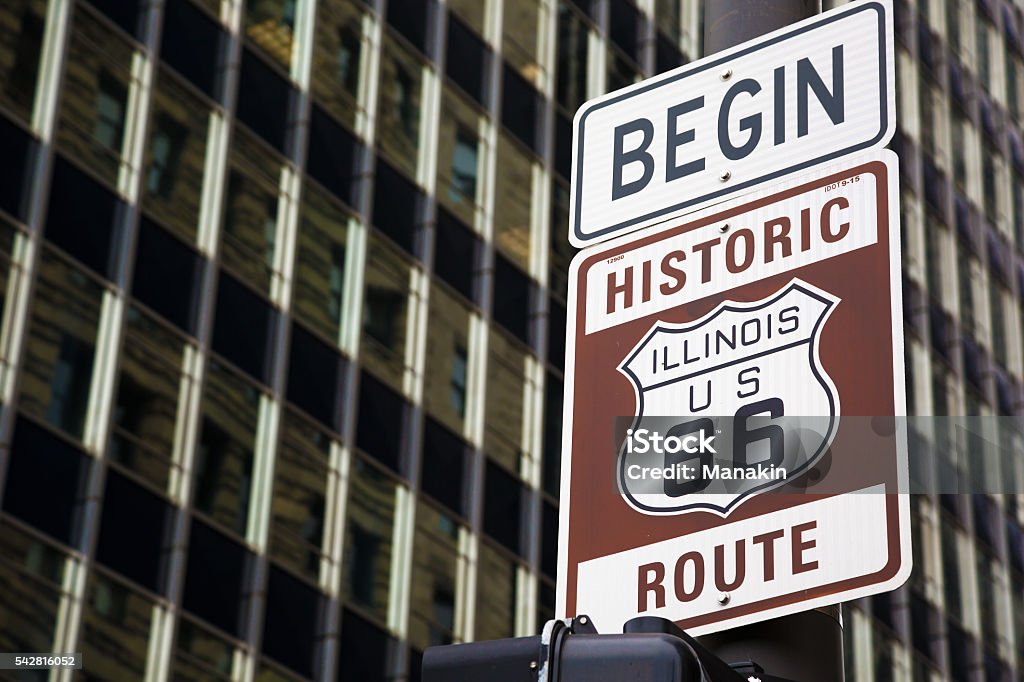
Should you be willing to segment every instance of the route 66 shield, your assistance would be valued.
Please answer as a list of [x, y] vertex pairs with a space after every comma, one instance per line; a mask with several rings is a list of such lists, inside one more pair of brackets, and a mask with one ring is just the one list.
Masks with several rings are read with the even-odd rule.
[[[702, 318], [686, 324], [656, 322], [617, 367], [633, 384], [637, 411], [617, 465], [619, 493], [635, 510], [649, 514], [680, 514], [701, 509], [726, 515], [749, 497], [783, 485], [810, 469], [822, 458], [835, 434], [840, 413], [839, 394], [819, 358], [819, 336], [840, 299], [797, 278], [775, 293], [754, 302], [725, 301]], [[650, 445], [653, 433], [701, 446], [671, 451]], [[648, 472], [669, 472], [653, 479]]]

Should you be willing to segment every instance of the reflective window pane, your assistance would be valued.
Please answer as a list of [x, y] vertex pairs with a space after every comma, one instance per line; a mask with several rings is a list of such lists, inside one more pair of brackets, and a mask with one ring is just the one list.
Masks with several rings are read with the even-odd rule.
[[221, 70], [210, 66], [217, 64], [222, 42], [227, 38], [225, 29], [216, 19], [219, 0], [203, 0], [200, 4], [205, 5], [210, 14], [202, 12], [191, 0], [166, 0], [163, 15], [163, 31], [160, 48], [160, 58], [211, 98], [216, 97]]
[[143, 207], [182, 235], [191, 243], [195, 241], [201, 198], [208, 126], [212, 114], [210, 106], [165, 69], [160, 69], [154, 93], [153, 110], [146, 153], [142, 198]]
[[454, 637], [457, 590], [457, 579], [459, 568], [459, 527], [456, 521], [421, 502], [417, 507], [413, 554], [411, 612], [409, 642], [417, 648], [453, 643]]
[[321, 595], [315, 587], [293, 576], [271, 563], [269, 570], [264, 621], [262, 648], [264, 653], [305, 677], [312, 677], [314, 673], [314, 653], [317, 643], [318, 629], [317, 624]]
[[167, 489], [175, 440], [179, 394], [188, 385], [183, 385], [182, 360], [185, 343], [136, 308], [130, 308], [126, 316], [125, 338], [114, 407], [113, 435], [108, 455], [111, 460], [131, 470], [160, 489]]
[[89, 398], [102, 288], [83, 273], [48, 251], [44, 251], [39, 261], [38, 276], [25, 351], [20, 400], [21, 409], [37, 416], [76, 438], [81, 438]]
[[259, 391], [223, 366], [211, 361], [208, 369], [203, 401], [203, 419], [196, 456], [194, 506], [237, 533], [244, 536], [248, 512], [254, 442], [257, 426]]
[[465, 418], [468, 383], [469, 309], [462, 302], [435, 283], [431, 288], [430, 297], [423, 399], [427, 411], [436, 416], [451, 429], [457, 433], [462, 433]]
[[409, 175], [415, 177], [419, 147], [420, 117], [423, 72], [426, 68], [420, 57], [385, 33], [381, 55], [380, 76], [380, 100], [378, 108], [378, 146], [391, 162], [399, 165]]
[[[27, 418], [19, 417], [16, 421], [6, 477], [6, 487], [2, 501], [3, 510], [40, 531], [68, 545], [77, 546], [81, 530], [82, 512], [84, 501], [84, 478], [88, 473], [91, 459], [86, 454], [46, 428]], [[46, 495], [40, 495], [40, 481], [46, 481]]]
[[497, 153], [497, 163], [501, 171], [496, 177], [494, 224], [494, 238], [496, 247], [523, 269], [528, 270], [530, 265], [531, 243], [532, 189], [532, 163], [530, 157], [503, 132], [498, 136]]
[[397, 486], [385, 475], [358, 457], [354, 457], [352, 464], [348, 493], [347, 525], [343, 558], [343, 586], [345, 599], [383, 618], [387, 616], [390, 567]]
[[246, 582], [247, 567], [255, 558], [241, 544], [203, 522], [193, 517], [189, 537], [188, 558], [182, 604], [184, 608], [225, 632], [239, 638], [242, 632], [242, 595], [250, 589]]
[[285, 411], [282, 427], [282, 438], [275, 461], [274, 488], [271, 514], [270, 553], [277, 560], [315, 581], [319, 578], [321, 549], [323, 539], [327, 482], [327, 467], [331, 441], [326, 434], [289, 411]]
[[103, 497], [99, 537], [95, 556], [100, 563], [153, 592], [164, 592], [164, 557], [170, 545], [171, 504], [164, 498], [145, 488], [112, 467], [108, 470]]
[[511, 637], [515, 635], [516, 589], [516, 564], [502, 553], [485, 542], [481, 542], [478, 551], [478, 575], [487, 577], [477, 581], [476, 609], [474, 640], [485, 640]]
[[247, 37], [261, 47], [266, 54], [287, 70], [290, 64], [293, 44], [293, 38], [298, 0], [245, 0], [245, 29]]
[[125, 585], [94, 572], [87, 586], [82, 625], [82, 639], [80, 645], [83, 659], [90, 660], [90, 674], [100, 679], [142, 679], [145, 673], [150, 626], [155, 605], [152, 601]]
[[398, 250], [381, 237], [371, 233], [368, 246], [361, 352], [364, 364], [386, 380], [397, 389], [401, 389], [405, 353], [407, 312], [412, 265]]
[[77, 5], [74, 13], [66, 63], [67, 69], [62, 86], [61, 108], [57, 133], [58, 146], [112, 185], [116, 184], [126, 120], [133, 49], [129, 42], [112, 33], [82, 5]]
[[184, 616], [180, 616], [178, 631], [175, 640], [177, 646], [172, 671], [172, 679], [176, 682], [188, 682], [199, 679], [215, 680], [225, 682], [230, 679], [234, 648], [228, 640]]
[[0, 627], [0, 650], [7, 652], [44, 652], [52, 650], [60, 600], [60, 586], [65, 558], [62, 552], [30, 535], [6, 520], [0, 519], [0, 558], [0, 583], [5, 587], [0, 592], [0, 623], [16, 623], [17, 627]]
[[479, 176], [480, 163], [484, 152], [484, 142], [478, 137], [479, 116], [474, 107], [447, 85], [444, 89], [444, 101], [442, 106], [438, 155], [438, 199], [465, 223], [474, 226], [478, 199], [478, 191], [482, 186]]
[[311, 184], [304, 188], [300, 213], [292, 310], [296, 317], [329, 339], [338, 339], [344, 299], [346, 246], [348, 227], [348, 216], [328, 194]]
[[542, 52], [542, 44], [541, 3], [537, 0], [519, 0], [503, 3], [503, 56], [521, 76], [536, 87], [541, 86], [543, 70], [538, 61]]
[[0, 51], [0, 103], [11, 110], [24, 124], [30, 121], [37, 81], [47, 2], [43, 0], [10, 0], [0, 7], [0, 45], [4, 46]]
[[527, 355], [520, 347], [498, 331], [492, 329], [490, 333], [486, 383], [487, 387], [484, 447], [489, 454], [511, 471], [519, 471], [523, 435], [525, 372]]
[[362, 32], [363, 14], [355, 3], [344, 0], [325, 0], [318, 5], [312, 75], [312, 87], [314, 95], [329, 111], [349, 126], [355, 128], [360, 72], [365, 53]]

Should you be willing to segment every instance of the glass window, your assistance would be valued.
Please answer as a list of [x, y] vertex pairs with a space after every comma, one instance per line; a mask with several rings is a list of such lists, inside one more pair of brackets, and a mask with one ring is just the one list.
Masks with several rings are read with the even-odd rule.
[[166, 0], [163, 15], [163, 32], [161, 40], [160, 55], [162, 60], [181, 74], [209, 97], [216, 98], [221, 69], [210, 67], [220, 63], [219, 57], [222, 43], [226, 36], [225, 30], [215, 19], [219, 0], [203, 0], [214, 17], [202, 11], [190, 0]]
[[397, 164], [409, 175], [415, 177], [419, 149], [420, 115], [423, 75], [426, 68], [419, 56], [385, 32], [380, 67], [380, 97], [378, 109], [378, 146], [391, 162]]
[[125, 124], [133, 49], [128, 41], [111, 32], [82, 5], [77, 5], [74, 12], [63, 84], [57, 135], [58, 146], [112, 185], [116, 185]]
[[470, 228], [443, 207], [438, 207], [435, 235], [435, 248], [434, 271], [440, 278], [469, 300], [479, 302], [475, 285], [479, 254], [482, 245], [479, 239]]
[[519, 75], [506, 61], [504, 69], [501, 118], [504, 126], [521, 142], [536, 153], [542, 153], [541, 141], [538, 131], [543, 111], [543, 98], [526, 79]]
[[423, 461], [421, 471], [421, 489], [425, 493], [459, 515], [466, 515], [464, 484], [469, 447], [459, 436], [428, 415], [425, 419], [423, 434]]
[[[6, 520], [0, 518], [0, 554], [5, 560], [0, 562], [0, 583], [5, 587], [0, 592], [0, 623], [14, 624], [18, 626], [0, 628], [0, 649], [6, 652], [45, 652], [52, 651], [60, 599], [60, 587], [65, 556], [58, 550], [30, 535]], [[47, 673], [41, 670], [42, 680]]]
[[659, 31], [656, 36], [655, 69], [655, 73], [663, 73], [680, 66], [686, 63], [686, 58], [675, 41]]
[[366, 268], [366, 285], [364, 303], [362, 345], [361, 354], [365, 365], [383, 378], [397, 389], [401, 388], [405, 363], [406, 325], [412, 267], [409, 261], [383, 238], [371, 233], [369, 240]]
[[326, 0], [318, 4], [312, 75], [312, 87], [315, 97], [335, 116], [351, 128], [355, 127], [361, 63], [363, 59], [362, 14], [357, 4], [346, 0]]
[[81, 438], [88, 405], [99, 316], [102, 288], [82, 272], [45, 249], [39, 261], [37, 280], [20, 384], [20, 408], [26, 412], [37, 416], [76, 438]]
[[0, 53], [0, 102], [15, 114], [20, 121], [26, 124], [30, 122], [36, 87], [47, 3], [43, 0], [11, 0], [0, 7], [0, 45], [6, 46]]
[[987, 21], [978, 16], [975, 21], [976, 35], [976, 66], [979, 82], [986, 91], [991, 92], [991, 64], [990, 33], [994, 33], [994, 27]]
[[658, 28], [666, 33], [675, 43], [679, 42], [681, 35], [682, 10], [681, 6], [682, 0], [656, 0], [655, 5], [655, 17]]
[[341, 414], [341, 397], [344, 392], [345, 362], [333, 344], [328, 344], [298, 324], [292, 323], [291, 345], [288, 372], [287, 399], [325, 426], [334, 430], [340, 430]]
[[140, 221], [131, 289], [133, 297], [186, 333], [194, 333], [198, 311], [198, 285], [204, 262], [198, 253], [152, 221], [143, 216]]
[[157, 77], [146, 156], [142, 198], [143, 208], [162, 220], [190, 242], [195, 242], [201, 199], [208, 127], [212, 111], [207, 103], [182, 84], [166, 69], [161, 69]]
[[378, 157], [374, 184], [373, 207], [373, 224], [409, 253], [414, 253], [414, 239], [418, 222], [419, 211], [423, 194], [415, 184], [385, 162], [382, 158]]
[[217, 301], [212, 343], [213, 350], [220, 354], [258, 381], [267, 382], [269, 369], [268, 362], [273, 353], [272, 346], [271, 329], [276, 312], [267, 301], [222, 270], [220, 274], [217, 290]]
[[614, 44], [623, 51], [633, 62], [637, 63], [641, 62], [640, 47], [640, 39], [643, 32], [643, 24], [641, 12], [628, 0], [610, 0], [609, 36]]
[[456, 640], [455, 625], [455, 615], [457, 608], [457, 590], [460, 559], [459, 552], [459, 536], [461, 528], [456, 521], [421, 501], [417, 506], [416, 528], [414, 538], [409, 642], [420, 650], [430, 646], [449, 644]]
[[27, 220], [28, 200], [28, 191], [32, 184], [33, 176], [29, 169], [38, 148], [34, 137], [21, 127], [5, 117], [0, 116], [0, 155], [5, 161], [0, 167], [0, 210], [21, 221]]
[[329, 339], [338, 339], [344, 299], [346, 247], [349, 215], [327, 193], [313, 185], [306, 184], [300, 209], [292, 309], [295, 316]]
[[389, 673], [389, 655], [397, 643], [386, 630], [347, 608], [342, 610], [341, 655], [339, 664], [340, 672], [339, 680], [347, 682], [390, 682], [398, 677]]
[[555, 180], [551, 185], [551, 259], [550, 278], [547, 285], [556, 293], [564, 299], [568, 299], [568, 279], [569, 265], [575, 252], [568, 240], [569, 226], [569, 186]]
[[549, 296], [548, 319], [548, 362], [556, 368], [563, 369], [566, 351], [566, 336], [567, 312], [565, 304], [554, 296]]
[[354, 135], [336, 122], [325, 110], [314, 104], [311, 113], [308, 147], [307, 174], [344, 202], [350, 205], [354, 204], [354, 177], [358, 155], [359, 145]]
[[127, 311], [120, 371], [114, 407], [113, 434], [108, 454], [111, 460], [125, 467], [160, 489], [167, 489], [175, 441], [179, 393], [188, 388], [181, 373], [185, 343], [134, 306]]
[[399, 470], [406, 417], [406, 404], [400, 395], [365, 371], [362, 371], [360, 381], [356, 443], [358, 448], [395, 472]]
[[556, 100], [571, 115], [587, 98], [588, 30], [588, 24], [566, 0], [560, 0], [558, 7]]
[[626, 87], [640, 81], [642, 77], [638, 66], [614, 47], [609, 47], [608, 54], [608, 65], [607, 80], [605, 91], [610, 92]]
[[559, 519], [558, 507], [545, 499], [542, 506], [541, 560], [541, 571], [553, 580], [556, 576], [557, 564], [558, 533]]
[[[485, 105], [486, 81], [491, 59], [493, 55], [478, 33], [476, 33], [453, 13], [448, 14], [448, 30], [446, 44], [446, 72], [449, 78], [481, 106]], [[484, 3], [475, 3], [482, 8]]]
[[513, 637], [515, 633], [515, 620], [517, 593], [517, 564], [500, 551], [485, 541], [479, 544], [477, 572], [481, 579], [477, 579], [476, 611], [475, 620], [474, 641]]
[[453, 13], [457, 14], [460, 20], [479, 35], [484, 35], [485, 31], [485, 25], [488, 8], [488, 0], [448, 0], [447, 4], [449, 8]]
[[16, 420], [6, 479], [6, 488], [2, 502], [4, 510], [19, 519], [67, 545], [77, 546], [84, 491], [84, 477], [87, 473], [90, 459], [81, 451], [42, 426], [24, 417], [20, 417]]
[[237, 118], [277, 150], [283, 152], [289, 120], [289, 113], [295, 90], [289, 81], [254, 52], [245, 46], [242, 51], [237, 100]]
[[277, 245], [279, 199], [277, 185], [280, 179], [281, 160], [259, 145], [251, 138], [237, 131], [234, 155], [228, 173], [223, 222], [221, 258], [223, 264], [243, 277], [253, 286], [265, 294], [269, 292]]
[[258, 418], [259, 391], [226, 368], [214, 362], [209, 362], [203, 401], [203, 417], [196, 456], [194, 506], [236, 533], [244, 536], [248, 513], [253, 454]]
[[463, 432], [467, 393], [467, 372], [470, 312], [466, 306], [440, 286], [435, 284], [431, 287], [430, 296], [423, 398], [425, 408], [458, 434]]
[[427, 49], [427, 30], [429, 18], [435, 6], [434, 2], [430, 0], [391, 0], [387, 5], [386, 19], [388, 25], [392, 27], [416, 48], [425, 53]]
[[562, 421], [563, 407], [563, 384], [550, 370], [545, 377], [544, 413], [543, 418], [543, 456], [542, 485], [545, 492], [555, 498], [559, 496], [560, 478]]
[[478, 135], [480, 117], [462, 97], [446, 86], [441, 116], [438, 158], [438, 199], [450, 210], [467, 224], [474, 225], [476, 213], [479, 166], [484, 144]]
[[156, 603], [127, 586], [94, 571], [88, 581], [82, 618], [81, 649], [83, 660], [88, 656], [90, 675], [101, 679], [142, 679], [145, 675], [150, 626]]
[[522, 554], [521, 535], [522, 517], [525, 487], [518, 478], [488, 458], [485, 471], [483, 528], [485, 532], [508, 549], [518, 554]]
[[532, 281], [527, 275], [500, 254], [495, 254], [493, 302], [492, 316], [494, 320], [512, 333], [524, 343], [529, 343], [529, 320], [531, 303]]
[[287, 71], [291, 60], [297, 0], [246, 0], [245, 8], [246, 35]]
[[96, 556], [99, 562], [153, 592], [162, 592], [163, 558], [167, 547], [172, 507], [167, 500], [136, 483], [115, 469], [110, 467], [107, 474], [102, 504], [102, 510]]
[[494, 223], [494, 245], [525, 271], [529, 269], [531, 250], [532, 189], [533, 165], [531, 160], [505, 133], [498, 135], [497, 152], [497, 165], [501, 170], [496, 176]]
[[319, 580], [328, 478], [328, 464], [330, 453], [330, 438], [326, 433], [290, 412], [285, 410], [282, 427], [282, 438], [275, 461], [274, 487], [272, 509], [270, 553], [277, 560], [314, 581]]
[[511, 471], [519, 472], [523, 435], [525, 370], [527, 354], [498, 331], [492, 329], [489, 338], [489, 345], [486, 387], [487, 391], [484, 442], [484, 448], [489, 454]]
[[[95, 272], [110, 277], [116, 268], [112, 254], [114, 241], [118, 232], [117, 227], [124, 206], [114, 193], [93, 177], [58, 155], [55, 160], [46, 221], [46, 238]], [[89, 215], [89, 230], [82, 229], [82, 215]]]
[[[193, 517], [189, 535], [188, 557], [182, 606], [187, 610], [234, 637], [242, 636], [242, 611], [243, 595], [250, 590], [247, 584], [248, 568], [255, 558], [242, 545], [198, 519]], [[179, 643], [179, 648], [185, 649], [187, 644]], [[188, 643], [195, 649], [196, 641]], [[208, 650], [207, 654], [215, 653]]]
[[314, 677], [314, 654], [318, 636], [318, 614], [322, 595], [314, 587], [272, 564], [269, 568], [262, 646], [264, 653], [305, 677]]
[[503, 2], [503, 55], [519, 75], [535, 87], [542, 87], [543, 83], [544, 70], [540, 63], [543, 46], [541, 6], [538, 0], [520, 0], [516, 2]]
[[397, 484], [360, 457], [353, 457], [347, 503], [347, 525], [343, 558], [343, 590], [346, 599], [383, 619], [387, 614], [393, 530], [397, 490]]
[[174, 682], [187, 682], [198, 679], [217, 680], [224, 682], [231, 679], [232, 661], [235, 649], [228, 640], [182, 615], [179, 619], [179, 625], [176, 640], [176, 649], [172, 673]]
[[981, 152], [983, 203], [983, 207], [987, 218], [994, 223], [998, 220], [999, 210], [999, 173], [998, 152], [992, 144], [986, 140], [983, 144]]

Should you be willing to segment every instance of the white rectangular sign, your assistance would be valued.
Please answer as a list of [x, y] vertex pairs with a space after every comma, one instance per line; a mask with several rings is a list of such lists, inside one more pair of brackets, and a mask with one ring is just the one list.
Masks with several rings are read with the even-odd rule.
[[846, 5], [690, 64], [589, 101], [577, 111], [574, 121], [573, 157], [569, 241], [580, 248], [705, 207], [763, 183], [854, 152], [884, 146], [895, 130], [893, 21], [891, 0], [867, 0]]

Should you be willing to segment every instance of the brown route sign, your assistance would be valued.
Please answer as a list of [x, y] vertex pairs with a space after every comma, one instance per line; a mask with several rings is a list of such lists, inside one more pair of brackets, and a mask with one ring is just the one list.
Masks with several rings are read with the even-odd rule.
[[[911, 564], [905, 424], [890, 417], [905, 415], [897, 157], [884, 149], [822, 165], [743, 198], [586, 249], [571, 265], [559, 543], [558, 613], [564, 617], [586, 612], [603, 632], [612, 632], [637, 615], [664, 616], [698, 635], [897, 588], [909, 576]], [[675, 452], [658, 451], [651, 436], [663, 424], [674, 424]], [[813, 419], [814, 429], [783, 430], [781, 418]], [[819, 476], [826, 456], [828, 488], [807, 488], [808, 477]], [[769, 429], [741, 433], [734, 424], [751, 418]], [[882, 417], [883, 428], [871, 431], [857, 426]]]

